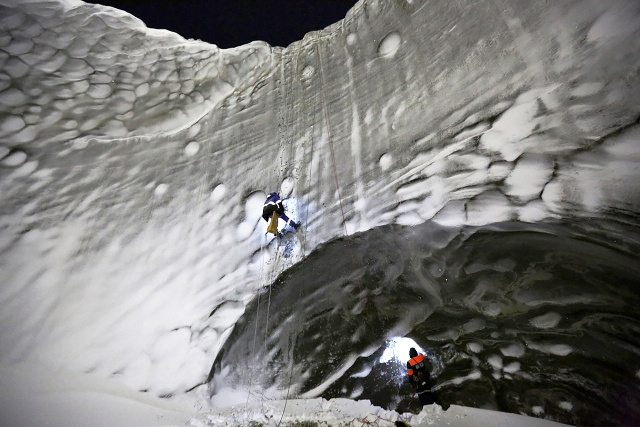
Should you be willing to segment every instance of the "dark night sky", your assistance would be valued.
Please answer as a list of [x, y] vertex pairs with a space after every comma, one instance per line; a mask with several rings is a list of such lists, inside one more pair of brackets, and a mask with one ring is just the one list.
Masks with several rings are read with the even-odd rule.
[[212, 43], [222, 48], [234, 47], [256, 40], [263, 40], [274, 46], [285, 47], [294, 41], [302, 39], [305, 33], [323, 28], [342, 19], [350, 8], [355, 4], [357, 0], [102, 0], [89, 0], [89, 2], [112, 6], [130, 13], [142, 20], [148, 27], [172, 30], [186, 38], [198, 39]]

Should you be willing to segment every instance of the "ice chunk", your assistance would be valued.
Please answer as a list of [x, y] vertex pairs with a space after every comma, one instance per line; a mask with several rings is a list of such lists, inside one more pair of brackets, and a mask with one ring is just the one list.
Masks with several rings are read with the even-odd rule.
[[468, 224], [473, 225], [483, 225], [512, 219], [514, 212], [513, 208], [509, 200], [502, 194], [498, 192], [491, 191], [482, 194], [474, 199], [470, 200], [467, 204], [467, 212]]
[[511, 196], [517, 197], [521, 202], [527, 202], [539, 197], [544, 187], [550, 179], [554, 170], [554, 162], [547, 156], [535, 154], [525, 154], [518, 159], [514, 168], [504, 182], [508, 188], [506, 193]]
[[535, 200], [518, 209], [518, 216], [521, 221], [535, 223], [543, 220], [551, 215], [549, 211], [548, 211], [544, 202], [540, 200]]

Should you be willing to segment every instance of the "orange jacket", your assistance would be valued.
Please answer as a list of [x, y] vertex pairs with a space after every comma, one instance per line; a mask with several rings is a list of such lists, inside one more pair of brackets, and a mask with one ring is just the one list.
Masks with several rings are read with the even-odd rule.
[[413, 376], [416, 372], [414, 371], [423, 371], [425, 368], [424, 357], [422, 354], [418, 354], [418, 355], [410, 359], [407, 363], [407, 373], [411, 381]]

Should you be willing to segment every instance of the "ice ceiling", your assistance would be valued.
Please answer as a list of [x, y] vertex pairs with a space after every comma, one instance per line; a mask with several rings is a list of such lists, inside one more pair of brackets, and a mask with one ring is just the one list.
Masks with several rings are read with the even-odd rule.
[[[0, 0], [0, 363], [34, 362], [121, 379], [134, 388], [164, 395], [183, 392], [205, 382], [214, 358], [253, 294], [324, 241], [387, 224], [417, 225], [431, 219], [441, 225], [482, 225], [509, 220], [533, 223], [548, 219], [607, 218], [637, 224], [640, 207], [640, 124], [640, 4], [630, 1], [511, 2], [507, 1], [360, 1], [343, 20], [281, 50], [259, 41], [227, 51], [165, 31], [147, 29], [138, 19], [117, 10], [75, 1]], [[305, 228], [299, 244], [265, 274], [264, 224], [259, 217], [265, 192], [280, 189]]]

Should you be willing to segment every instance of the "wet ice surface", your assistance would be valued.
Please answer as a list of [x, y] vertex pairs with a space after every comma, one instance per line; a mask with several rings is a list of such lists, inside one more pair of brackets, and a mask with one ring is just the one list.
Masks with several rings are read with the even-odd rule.
[[[195, 388], [201, 390], [216, 356], [253, 295], [320, 245], [336, 237], [391, 224], [415, 226], [429, 220], [444, 226], [480, 226], [508, 220], [531, 224], [554, 219], [563, 227], [588, 219], [607, 246], [617, 241], [616, 223], [638, 226], [640, 113], [639, 49], [640, 7], [632, 1], [569, 1], [561, 3], [362, 1], [340, 22], [282, 50], [259, 42], [228, 50], [163, 31], [147, 29], [140, 21], [122, 12], [73, 0], [32, 2], [0, 0], [0, 363], [9, 366], [18, 361], [121, 380], [130, 387], [160, 396], [181, 395]], [[500, 322], [514, 306], [487, 284], [488, 299], [477, 298], [477, 315], [460, 326], [472, 339], [455, 349], [470, 356], [470, 368], [449, 380], [462, 384], [472, 381], [516, 381], [529, 367], [521, 359], [535, 355], [566, 360], [582, 355], [572, 339], [515, 341], [492, 345], [482, 331], [498, 342], [507, 334]], [[426, 313], [389, 289], [362, 290], [405, 304], [407, 312], [390, 312], [381, 304], [383, 330], [368, 337], [356, 323], [349, 324], [351, 348], [332, 358], [325, 370], [309, 369], [309, 393], [338, 393], [323, 376], [340, 373], [362, 354], [376, 351], [391, 325], [406, 334], [433, 310], [431, 320], [452, 315], [437, 288], [415, 288], [418, 279], [398, 287], [417, 293], [430, 304]], [[519, 304], [530, 306], [538, 298], [556, 299], [559, 305], [516, 319], [538, 338], [567, 327], [563, 305], [583, 303], [582, 288], [572, 282], [550, 294], [523, 293]], [[302, 232], [287, 237], [280, 246], [265, 240], [259, 206], [266, 193], [279, 189], [286, 198], [289, 211], [304, 224]], [[331, 268], [352, 257], [347, 253], [314, 272], [314, 280], [339, 274], [327, 289], [342, 290], [342, 273]], [[460, 340], [459, 330], [444, 328], [427, 333], [430, 341]], [[345, 315], [363, 315], [375, 299], [368, 297], [349, 307]], [[494, 266], [495, 274], [508, 274], [520, 265], [505, 259]], [[535, 415], [555, 413], [547, 403], [535, 401], [530, 408]], [[568, 397], [555, 406], [578, 414], [580, 405]], [[365, 396], [363, 384], [345, 387], [344, 395]], [[465, 275], [482, 275], [487, 265], [470, 263]], [[628, 318], [619, 316], [621, 334], [636, 336], [636, 327], [624, 329]], [[288, 331], [265, 326], [265, 331], [284, 341]], [[464, 278], [451, 254], [451, 277]], [[631, 363], [629, 380], [636, 384], [639, 367]], [[366, 278], [364, 261], [350, 272]], [[399, 270], [384, 270], [375, 274], [399, 276]], [[327, 306], [338, 293], [317, 304]]]
[[[410, 228], [386, 227], [326, 244], [282, 276], [251, 303], [221, 351], [213, 371], [212, 392], [228, 393], [224, 383], [266, 392], [267, 399], [280, 395], [291, 384], [290, 392], [307, 397], [370, 399], [373, 404], [403, 412], [412, 404], [404, 370], [409, 348], [392, 350], [394, 337], [409, 337], [426, 351], [441, 398], [449, 403], [531, 415], [576, 425], [625, 424], [639, 417], [637, 402], [640, 385], [635, 375], [640, 345], [637, 284], [640, 279], [637, 261], [640, 250], [638, 231], [623, 224], [586, 221], [572, 224], [527, 225], [512, 223], [477, 228], [445, 229], [432, 223]], [[617, 240], [610, 243], [598, 229], [608, 227]]]

